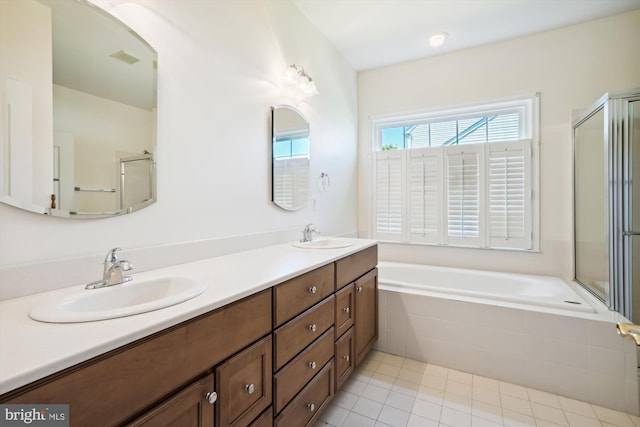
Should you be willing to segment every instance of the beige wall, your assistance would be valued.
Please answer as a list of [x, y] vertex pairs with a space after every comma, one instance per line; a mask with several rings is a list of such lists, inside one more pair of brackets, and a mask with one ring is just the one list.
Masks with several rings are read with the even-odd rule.
[[540, 92], [540, 253], [521, 253], [489, 250], [382, 244], [380, 248], [380, 259], [495, 270], [549, 274], [572, 277], [572, 190], [571, 111], [588, 107], [607, 91], [621, 90], [640, 86], [640, 10], [629, 13], [507, 41], [364, 72], [358, 74], [359, 138], [359, 235], [370, 236], [371, 153], [372, 149], [371, 116], [452, 106]]
[[[32, 182], [31, 200], [10, 200], [10, 202], [30, 208], [45, 205], [49, 202], [53, 187], [52, 175], [53, 169], [52, 153], [50, 149], [53, 140], [52, 123], [52, 83], [51, 14], [49, 8], [33, 0], [2, 0], [0, 4], [0, 103], [1, 122], [0, 141], [2, 166], [0, 173], [4, 174], [8, 169], [3, 164], [7, 162], [8, 120], [9, 114], [5, 94], [8, 80], [17, 81], [30, 87], [32, 95], [31, 101], [32, 115], [28, 119], [33, 121], [33, 133], [27, 138], [31, 140], [31, 147], [22, 147], [31, 159], [30, 169], [25, 169], [21, 172], [31, 175], [25, 179]], [[14, 152], [20, 150], [20, 147], [13, 147]], [[0, 177], [1, 181], [7, 177]]]

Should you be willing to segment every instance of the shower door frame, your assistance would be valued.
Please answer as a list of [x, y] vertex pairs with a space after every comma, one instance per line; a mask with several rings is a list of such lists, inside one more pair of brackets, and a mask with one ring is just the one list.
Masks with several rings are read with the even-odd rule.
[[602, 109], [604, 113], [603, 146], [605, 157], [604, 171], [605, 187], [605, 217], [607, 234], [608, 270], [609, 281], [604, 302], [610, 309], [619, 312], [628, 319], [632, 319], [632, 284], [633, 275], [631, 258], [632, 254], [632, 239], [627, 237], [627, 233], [632, 225], [630, 216], [632, 199], [631, 150], [632, 125], [629, 112], [629, 103], [640, 100], [640, 88], [624, 91], [607, 93], [582, 114], [572, 125], [573, 183], [573, 262], [574, 280], [599, 299], [603, 300], [590, 287], [580, 282], [577, 277], [576, 236], [576, 176], [576, 129]]

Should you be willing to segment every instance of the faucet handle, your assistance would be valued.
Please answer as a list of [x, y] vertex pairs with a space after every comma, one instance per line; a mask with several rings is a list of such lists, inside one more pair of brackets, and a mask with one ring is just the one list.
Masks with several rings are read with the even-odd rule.
[[109, 262], [114, 263], [118, 261], [118, 258], [116, 254], [116, 251], [120, 251], [122, 249], [118, 247], [115, 248], [111, 249], [107, 254], [105, 258], [105, 263]]
[[127, 260], [121, 260], [118, 262], [118, 266], [124, 271], [128, 271], [133, 269], [134, 267], [132, 263], [131, 263]]

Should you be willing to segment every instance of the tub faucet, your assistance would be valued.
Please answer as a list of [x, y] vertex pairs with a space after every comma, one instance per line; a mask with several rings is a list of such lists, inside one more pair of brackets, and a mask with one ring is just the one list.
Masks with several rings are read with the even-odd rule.
[[84, 287], [87, 289], [96, 289], [121, 284], [132, 280], [132, 276], [124, 276], [123, 272], [133, 269], [133, 265], [127, 260], [119, 260], [115, 252], [121, 250], [121, 248], [112, 248], [107, 254], [104, 260], [103, 271], [103, 279], [89, 283]]
[[313, 237], [313, 233], [315, 233], [320, 234], [319, 230], [317, 230], [313, 224], [306, 224], [302, 232], [303, 234], [303, 238], [299, 241], [302, 242], [308, 242], [312, 241]]

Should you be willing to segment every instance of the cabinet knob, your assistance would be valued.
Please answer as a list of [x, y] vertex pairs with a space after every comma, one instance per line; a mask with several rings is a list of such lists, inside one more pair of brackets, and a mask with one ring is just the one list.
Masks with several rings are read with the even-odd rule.
[[363, 289], [362, 286], [359, 286], [355, 289], [357, 289], [357, 292], [362, 292]]
[[311, 286], [313, 287], [308, 288], [308, 291], [312, 294], [316, 294], [317, 290], [317, 287], [315, 286]]
[[307, 408], [311, 411], [309, 412], [314, 412], [316, 408], [314, 404], [313, 403], [309, 403], [308, 405], [307, 403]]
[[316, 365], [317, 366], [315, 361], [311, 361], [313, 362], [309, 362], [309, 367], [314, 370], [316, 369]]
[[346, 362], [348, 362], [350, 361], [350, 357], [349, 355], [346, 355], [344, 356], [343, 357]]
[[214, 391], [204, 394], [207, 400], [210, 404], [214, 404], [217, 400], [217, 393]]
[[250, 395], [254, 393], [255, 389], [255, 388], [254, 384], [247, 384], [249, 385], [245, 385], [245, 391]]
[[350, 312], [350, 307], [344, 307], [343, 310], [345, 313], [349, 314]]
[[310, 326], [309, 324], [309, 329], [310, 331], [315, 332], [317, 328], [317, 325], [315, 324], [311, 324]]

